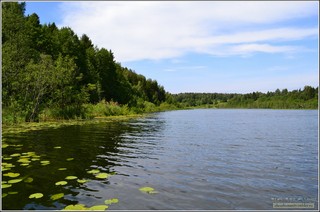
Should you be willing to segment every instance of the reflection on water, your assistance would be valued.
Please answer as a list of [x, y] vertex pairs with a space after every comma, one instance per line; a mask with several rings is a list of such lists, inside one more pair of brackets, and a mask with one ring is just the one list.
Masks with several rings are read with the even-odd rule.
[[[310, 198], [317, 206], [318, 180], [317, 136], [318, 131], [317, 111], [273, 110], [192, 110], [157, 113], [145, 118], [109, 123], [99, 123], [35, 131], [13, 135], [6, 135], [4, 141], [8, 146], [2, 150], [5, 165], [3, 173], [19, 173], [22, 181], [2, 190], [5, 195], [2, 200], [3, 209], [62, 209], [67, 205], [80, 203], [89, 207], [103, 204], [106, 199], [118, 198], [120, 203], [109, 205], [109, 209], [189, 209], [272, 209], [273, 198]], [[95, 174], [87, 172], [94, 169], [111, 174], [105, 179], [96, 178]], [[157, 189], [157, 194], [147, 194], [138, 190], [146, 185]], [[45, 194], [41, 199], [29, 199], [29, 195], [38, 192]], [[76, 180], [66, 180], [66, 176], [75, 176], [81, 180], [89, 180], [81, 184]], [[56, 200], [49, 199], [53, 194], [64, 193], [64, 197]], [[67, 181], [66, 185], [58, 186], [54, 184], [59, 181]], [[16, 179], [2, 175], [6, 185], [9, 180]], [[33, 182], [25, 182], [27, 178], [32, 178]], [[46, 166], [40, 161], [50, 161]], [[20, 156], [9, 156], [18, 152]], [[26, 159], [31, 162], [25, 164]]]

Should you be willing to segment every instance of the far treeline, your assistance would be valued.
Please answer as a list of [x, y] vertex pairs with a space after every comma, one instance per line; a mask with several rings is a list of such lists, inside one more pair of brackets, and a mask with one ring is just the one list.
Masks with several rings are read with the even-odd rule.
[[318, 109], [318, 87], [316, 88], [309, 86], [305, 86], [303, 90], [299, 89], [299, 90], [288, 91], [287, 89], [280, 90], [278, 89], [274, 92], [260, 93], [262, 92], [256, 92], [245, 94], [239, 94], [203, 93], [184, 93], [172, 95], [175, 102], [180, 104], [181, 107], [203, 107], [226, 108], [253, 108], [286, 109]]
[[113, 52], [104, 48], [99, 48], [94, 45], [88, 36], [84, 34], [79, 38], [70, 27], [58, 28], [54, 23], [40, 24], [38, 14], [25, 15], [25, 3], [5, 2], [2, 5], [2, 124], [9, 124], [21, 122], [42, 121], [65, 119], [87, 119], [99, 116], [123, 115], [199, 106], [221, 107], [268, 108], [318, 108], [318, 89], [307, 86], [302, 90], [289, 92], [285, 90], [264, 94], [258, 92], [250, 94], [183, 94], [173, 95], [167, 92], [156, 80], [148, 79], [132, 70], [125, 67], [115, 60]]

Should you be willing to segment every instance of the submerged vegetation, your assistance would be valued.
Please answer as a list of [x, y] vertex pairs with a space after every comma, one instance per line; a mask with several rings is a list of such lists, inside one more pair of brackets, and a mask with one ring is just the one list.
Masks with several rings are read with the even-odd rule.
[[113, 51], [95, 46], [87, 35], [77, 36], [71, 28], [67, 27], [58, 28], [55, 23], [41, 24], [37, 14], [25, 16], [25, 3], [5, 2], [2, 6], [2, 96], [2, 124], [7, 125], [28, 122], [43, 122], [72, 119], [89, 119], [100, 117], [139, 114], [146, 112], [152, 112], [193, 107], [234, 108], [301, 108], [314, 109], [318, 107], [318, 89], [307, 86], [302, 90], [289, 91], [285, 89], [265, 94], [258, 92], [249, 94], [187, 93], [173, 95], [169, 93], [156, 81], [145, 77], [128, 68], [124, 67], [114, 59]]

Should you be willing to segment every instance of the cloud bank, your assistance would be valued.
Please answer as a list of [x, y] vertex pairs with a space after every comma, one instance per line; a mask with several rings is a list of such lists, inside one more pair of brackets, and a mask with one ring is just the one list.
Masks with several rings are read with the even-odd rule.
[[154, 1], [146, 2], [140, 1], [138, 2], [68, 2], [62, 3], [63, 15], [61, 26], [70, 26], [78, 35], [87, 34], [98, 47], [104, 47], [113, 50], [117, 60], [123, 62], [145, 60], [156, 60], [180, 57], [188, 53], [202, 53], [220, 56], [238, 55], [243, 56], [257, 52], [270, 53], [292, 53], [305, 50], [305, 47], [291, 44], [283, 44], [283, 42], [295, 41], [318, 36], [317, 26], [291, 27], [281, 23], [288, 23], [293, 20], [297, 20], [314, 16], [318, 14], [318, 2], [212, 2], [204, 1], [184, 2]]

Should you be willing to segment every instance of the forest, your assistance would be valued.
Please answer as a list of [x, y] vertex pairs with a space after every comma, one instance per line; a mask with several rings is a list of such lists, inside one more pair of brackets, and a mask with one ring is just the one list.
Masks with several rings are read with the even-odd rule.
[[176, 94], [170, 94], [155, 80], [149, 79], [122, 65], [116, 61], [112, 51], [104, 48], [99, 48], [93, 44], [88, 36], [84, 34], [80, 37], [69, 27], [58, 28], [55, 23], [41, 24], [37, 14], [25, 15], [26, 3], [7, 2], [2, 4], [2, 123], [34, 122], [64, 119], [88, 119], [100, 116], [124, 115], [173, 109], [180, 109], [190, 107], [241, 108], [301, 108], [314, 109], [318, 107], [318, 89], [306, 85], [303, 90], [289, 91], [285, 89], [265, 94], [258, 92], [247, 94], [192, 93]]
[[202, 107], [225, 108], [249, 108], [282, 109], [314, 109], [318, 108], [318, 87], [316, 88], [309, 86], [305, 86], [303, 90], [300, 89], [296, 90], [289, 91], [286, 89], [281, 90], [277, 89], [273, 92], [261, 93], [263, 92], [254, 92], [246, 94], [239, 94], [203, 93], [185, 93], [177, 94], [173, 95], [173, 98], [176, 103], [180, 104], [181, 107]]
[[68, 26], [58, 29], [55, 23], [41, 25], [37, 14], [25, 16], [25, 3], [8, 3], [2, 3], [2, 104], [4, 122], [36, 121], [54, 118], [55, 119], [85, 118], [101, 114], [110, 115], [125, 114], [131, 112], [137, 112], [157, 106], [166, 101], [167, 94], [163, 87], [154, 80], [148, 79], [132, 70], [122, 66], [115, 59], [112, 51], [104, 48], [99, 48], [94, 45], [88, 36], [84, 34], [79, 38]]

